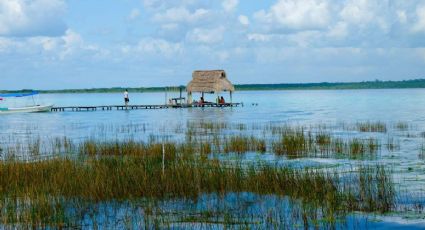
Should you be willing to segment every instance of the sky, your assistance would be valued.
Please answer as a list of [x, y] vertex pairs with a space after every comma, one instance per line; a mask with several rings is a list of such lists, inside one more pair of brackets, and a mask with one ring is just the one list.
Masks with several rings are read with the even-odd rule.
[[225, 69], [231, 81], [237, 84], [258, 83], [347, 82], [373, 80], [399, 80], [425, 78], [425, 0], [197, 0], [0, 0], [0, 89], [56, 89], [112, 87], [138, 87], [184, 85], [189, 81], [193, 70], [204, 69]]

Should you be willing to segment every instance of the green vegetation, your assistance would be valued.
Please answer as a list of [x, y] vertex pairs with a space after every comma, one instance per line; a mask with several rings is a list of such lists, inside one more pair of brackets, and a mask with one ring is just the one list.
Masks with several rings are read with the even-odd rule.
[[80, 151], [80, 157], [73, 159], [57, 159], [28, 163], [9, 161], [0, 163], [0, 185], [1, 189], [0, 206], [0, 220], [5, 224], [16, 226], [28, 224], [33, 227], [53, 226], [58, 227], [68, 226], [67, 207], [77, 208], [79, 203], [84, 208], [82, 204], [143, 199], [155, 200], [184, 199], [197, 200], [202, 194], [221, 194], [247, 192], [262, 195], [273, 194], [298, 199], [315, 210], [320, 210], [326, 218], [335, 221], [336, 216], [354, 211], [381, 212], [391, 211], [395, 201], [393, 184], [387, 170], [381, 166], [366, 167], [362, 166], [352, 174], [350, 180], [341, 180], [338, 172], [328, 172], [306, 169], [295, 169], [284, 167], [232, 164], [196, 157], [196, 155], [172, 152], [176, 149], [168, 149], [164, 162], [162, 154], [155, 151], [138, 155], [128, 151], [128, 143], [118, 143], [111, 148], [110, 144], [95, 143], [103, 156], [88, 156], [94, 154], [92, 148], [87, 148], [88, 152]]
[[363, 132], [379, 132], [383, 133], [387, 132], [387, 128], [385, 123], [381, 122], [364, 122], [362, 123], [358, 123], [356, 124], [358, 131]]
[[409, 127], [408, 123], [399, 121], [399, 123], [398, 121], [395, 125], [395, 128], [400, 131], [406, 131], [410, 128]]
[[381, 89], [404, 88], [425, 88], [425, 79], [414, 79], [416, 80], [393, 81], [381, 81], [377, 80], [375, 81], [353, 82], [327, 83], [329, 82], [315, 83], [310, 83], [276, 84], [254, 84], [236, 85], [236, 90], [316, 90], [339, 89]]
[[[235, 86], [236, 90], [242, 91], [247, 90], [321, 90], [344, 89], [382, 89], [405, 88], [425, 88], [425, 79], [414, 79], [416, 80], [393, 81], [378, 81], [350, 82], [330, 83], [326, 82], [318, 83], [297, 83], [275, 84], [236, 84]], [[100, 88], [74, 89], [46, 90], [39, 90], [40, 93], [122, 93], [126, 88], [131, 92], [163, 92], [167, 90], [171, 90], [178, 91], [180, 87], [185, 91], [185, 86], [170, 86], [168, 87], [140, 87], [136, 88], [132, 87], [124, 88], [126, 87]], [[24, 90], [14, 91], [0, 90], [0, 93], [7, 93], [26, 92], [32, 90]]]
[[[90, 138], [73, 140], [68, 137], [59, 137], [46, 140], [38, 137], [10, 145], [1, 146], [3, 159], [0, 163], [0, 228], [106, 228], [203, 228], [312, 228], [337, 228], [343, 226], [348, 215], [361, 215], [371, 213], [386, 213], [412, 207], [400, 200], [400, 193], [392, 178], [392, 167], [368, 162], [369, 157], [376, 157], [381, 149], [382, 137], [386, 147], [383, 151], [395, 151], [400, 149], [399, 139], [391, 135], [393, 131], [404, 132], [410, 125], [401, 122], [391, 125], [380, 122], [367, 122], [336, 126], [319, 124], [307, 126], [269, 123], [248, 125], [239, 123], [192, 121], [167, 128], [157, 127], [161, 132], [156, 136], [151, 136], [151, 128], [144, 125], [99, 126]], [[353, 158], [359, 159], [350, 166], [334, 167], [283, 164], [291, 159], [304, 157]], [[105, 132], [130, 134], [126, 138], [106, 139]], [[246, 159], [244, 153], [257, 153], [256, 160]], [[17, 155], [23, 152], [30, 156], [21, 160]], [[419, 146], [419, 157], [423, 158], [425, 149]], [[149, 136], [147, 140], [135, 139], [142, 134]], [[266, 159], [275, 153], [277, 161]], [[169, 137], [168, 131], [173, 132], [175, 138]]]
[[345, 139], [332, 137], [329, 133], [321, 132], [314, 134], [310, 131], [306, 132], [302, 129], [289, 129], [281, 133], [280, 139], [272, 143], [273, 152], [279, 155], [285, 155], [289, 157], [327, 156], [328, 157], [337, 154], [342, 154], [351, 157], [362, 157], [368, 155], [372, 156], [376, 155], [380, 147], [378, 140], [372, 138], [364, 139], [355, 138], [351, 139]]

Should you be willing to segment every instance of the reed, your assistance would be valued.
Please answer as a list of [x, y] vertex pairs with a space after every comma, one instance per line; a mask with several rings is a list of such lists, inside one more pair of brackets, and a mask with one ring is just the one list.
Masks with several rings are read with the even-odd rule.
[[385, 123], [381, 122], [371, 122], [367, 121], [369, 122], [360, 122], [356, 124], [358, 131], [363, 132], [375, 132], [386, 133], [387, 131], [387, 127]]
[[[396, 208], [397, 201], [391, 171], [381, 165], [361, 166], [348, 172], [326, 169], [293, 168], [259, 162], [247, 163], [241, 160], [218, 160], [210, 153], [224, 153], [269, 152], [290, 157], [332, 156], [363, 157], [376, 155], [382, 146], [376, 138], [355, 138], [333, 135], [327, 126], [310, 127], [281, 125], [256, 125], [248, 136], [240, 131], [247, 131], [248, 126], [242, 124], [191, 122], [185, 127], [179, 126], [175, 129], [182, 137], [166, 141], [161, 135], [152, 136], [146, 141], [136, 140], [132, 138], [101, 141], [93, 138], [78, 142], [67, 137], [53, 138], [49, 144], [35, 138], [29, 143], [23, 142], [11, 147], [5, 147], [3, 152], [16, 154], [24, 150], [37, 155], [60, 153], [68, 153], [56, 159], [25, 162], [16, 159], [0, 162], [0, 223], [7, 227], [26, 228], [62, 228], [73, 227], [76, 221], [88, 218], [96, 220], [99, 204], [122, 204], [138, 206], [141, 200], [152, 202], [152, 206], [143, 210], [142, 226], [163, 228], [176, 226], [199, 227], [196, 223], [201, 221], [206, 227], [216, 224], [230, 228], [243, 226], [250, 228], [257, 225], [273, 228], [294, 227], [287, 223], [295, 215], [300, 226], [319, 227], [325, 221], [332, 225], [352, 211], [388, 213]], [[164, 202], [183, 201], [196, 202], [207, 193], [219, 196], [248, 193], [268, 198], [274, 196], [288, 199], [299, 204], [290, 216], [281, 216], [275, 212], [262, 211], [263, 217], [241, 215], [239, 211], [232, 210], [219, 212], [205, 211], [196, 216], [189, 214], [177, 217], [161, 209], [160, 204]], [[382, 126], [367, 125], [363, 132], [384, 132]], [[135, 130], [130, 126], [118, 128], [124, 132], [145, 132], [146, 128], [141, 126]], [[387, 150], [396, 150], [396, 142], [388, 137]]]
[[297, 130], [287, 131], [276, 141], [272, 145], [274, 153], [278, 155], [285, 155], [291, 157], [325, 156], [330, 156], [333, 154], [343, 154], [352, 157], [365, 156], [366, 154], [371, 155], [375, 155], [381, 147], [378, 140], [373, 138], [363, 139], [356, 138], [348, 139], [337, 138], [333, 137], [328, 133], [322, 131], [318, 133], [314, 134], [311, 131], [305, 132], [301, 129]]
[[400, 131], [408, 131], [409, 129], [409, 124], [406, 122], [398, 121], [400, 122], [398, 122], [395, 124], [395, 128]]
[[309, 131], [306, 135], [303, 129], [288, 129], [284, 130], [274, 131], [282, 133], [280, 139], [272, 144], [274, 152], [279, 155], [285, 155], [299, 157], [308, 155], [312, 151], [314, 141], [312, 136]]
[[393, 137], [388, 136], [386, 146], [388, 151], [395, 151], [400, 150], [400, 144], [399, 140], [397, 140]]
[[[51, 196], [56, 199], [72, 200], [76, 198], [85, 202], [99, 202], [115, 200], [130, 200], [144, 198], [161, 200], [166, 199], [197, 199], [201, 194], [215, 193], [223, 195], [230, 192], [251, 192], [257, 194], [271, 194], [287, 196], [302, 200], [330, 213], [338, 212], [338, 210], [353, 211], [377, 211], [386, 212], [390, 210], [393, 200], [390, 196], [394, 193], [385, 193], [392, 185], [392, 181], [383, 168], [377, 173], [371, 168], [353, 173], [354, 178], [361, 178], [355, 183], [341, 180], [337, 172], [332, 173], [315, 170], [267, 166], [253, 166], [237, 164], [228, 165], [216, 160], [182, 157], [167, 157], [164, 171], [161, 154], [154, 152], [147, 156], [113, 156], [93, 157], [74, 159], [57, 159], [31, 163], [13, 162], [4, 162], [0, 164], [0, 186], [2, 190], [1, 202], [6, 203], [13, 199], [18, 206], [11, 210], [11, 217], [0, 212], [0, 219], [8, 219], [4, 222], [19, 222], [23, 220], [38, 224], [56, 221], [47, 219], [53, 217], [59, 220], [65, 209], [61, 201], [57, 204], [49, 202]], [[354, 192], [346, 193], [342, 187], [354, 186], [365, 192], [356, 193]], [[25, 200], [29, 201], [29, 205], [34, 214], [29, 215], [25, 212], [17, 211], [24, 208]], [[33, 206], [41, 209], [32, 210]], [[17, 214], [18, 218], [14, 219]]]
[[421, 144], [421, 146], [419, 148], [419, 158], [421, 159], [425, 159], [425, 144]]
[[249, 137], [238, 135], [240, 136], [231, 136], [228, 140], [228, 138], [223, 139], [224, 144], [223, 151], [224, 153], [228, 153], [232, 152], [242, 154], [240, 153], [245, 153], [250, 151], [263, 153], [267, 151], [266, 144], [265, 140], [260, 139], [253, 136]]

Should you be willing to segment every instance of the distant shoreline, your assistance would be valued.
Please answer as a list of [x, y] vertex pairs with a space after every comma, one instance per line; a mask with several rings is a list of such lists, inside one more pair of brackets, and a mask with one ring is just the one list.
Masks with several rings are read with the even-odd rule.
[[[425, 79], [414, 79], [416, 80], [393, 81], [376, 81], [354, 82], [340, 82], [332, 83], [328, 82], [316, 83], [292, 83], [270, 84], [236, 84], [235, 87], [237, 91], [272, 90], [338, 90], [361, 89], [392, 89], [415, 88], [425, 88]], [[101, 88], [79, 89], [42, 90], [35, 90], [41, 93], [47, 94], [58, 93], [122, 93], [126, 88], [130, 92], [155, 92], [174, 91], [178, 91], [180, 86], [174, 86], [170, 87], [146, 87], [130, 88], [123, 87]], [[0, 90], [0, 93], [11, 93], [33, 91], [29, 89], [25, 89], [21, 90]], [[185, 90], [185, 86], [181, 86], [184, 92]]]

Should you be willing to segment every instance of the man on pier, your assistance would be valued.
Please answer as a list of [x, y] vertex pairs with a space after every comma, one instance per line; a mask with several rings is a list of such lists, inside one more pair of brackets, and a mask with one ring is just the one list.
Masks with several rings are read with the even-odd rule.
[[124, 93], [124, 99], [126, 108], [127, 107], [129, 102], [129, 94], [127, 88]]

